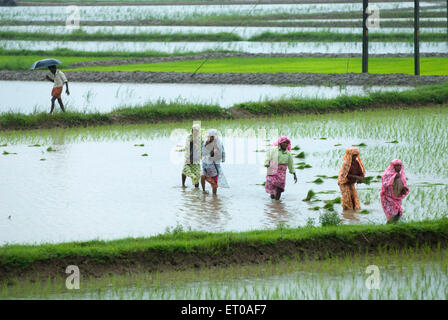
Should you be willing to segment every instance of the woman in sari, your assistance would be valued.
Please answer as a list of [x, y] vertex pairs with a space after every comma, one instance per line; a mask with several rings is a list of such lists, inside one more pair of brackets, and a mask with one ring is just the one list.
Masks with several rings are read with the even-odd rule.
[[383, 209], [387, 219], [387, 223], [393, 223], [397, 221], [401, 218], [403, 211], [401, 204], [402, 200], [409, 194], [409, 191], [403, 166], [401, 160], [395, 159], [390, 164], [388, 168], [383, 173], [381, 177], [382, 183], [380, 194], [381, 202]]
[[185, 182], [187, 176], [191, 178], [192, 182], [197, 189], [199, 187], [199, 183], [201, 170], [200, 164], [201, 154], [201, 148], [202, 142], [201, 138], [200, 127], [198, 124], [194, 124], [192, 128], [191, 134], [187, 137], [185, 147], [185, 151], [184, 155], [185, 157], [185, 161], [184, 166], [182, 172], [182, 186], [185, 187]]
[[358, 183], [363, 181], [365, 174], [365, 169], [362, 161], [359, 155], [359, 149], [352, 147], [346, 149], [346, 151], [341, 168], [340, 169], [338, 179], [338, 184], [340, 188], [341, 192], [341, 198], [342, 206], [344, 210], [360, 210], [361, 208], [359, 198], [355, 187], [355, 183]]
[[267, 168], [267, 172], [265, 188], [266, 192], [269, 193], [271, 198], [274, 199], [279, 200], [282, 192], [284, 192], [286, 180], [286, 169], [288, 168], [290, 173], [294, 175], [294, 183], [297, 183], [297, 177], [295, 171], [293, 159], [290, 152], [291, 148], [291, 140], [286, 136], [282, 136], [272, 145], [273, 147], [266, 153], [266, 159], [264, 164]]
[[201, 185], [204, 192], [205, 192], [205, 180], [211, 185], [213, 194], [215, 195], [217, 194], [218, 182], [226, 187], [226, 183], [221, 167], [220, 162], [225, 162], [225, 153], [223, 145], [218, 135], [218, 131], [215, 129], [210, 129], [207, 134], [207, 140], [203, 144], [202, 149], [202, 153], [203, 157], [202, 166]]

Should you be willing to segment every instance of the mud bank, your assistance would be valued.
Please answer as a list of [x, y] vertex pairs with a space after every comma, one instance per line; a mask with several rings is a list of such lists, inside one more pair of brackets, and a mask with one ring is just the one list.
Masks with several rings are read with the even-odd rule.
[[261, 264], [288, 258], [295, 258], [317, 260], [350, 254], [365, 253], [376, 253], [388, 249], [415, 248], [427, 245], [431, 247], [446, 247], [448, 236], [448, 219], [442, 219], [433, 221], [406, 223], [395, 225], [379, 225], [284, 229], [276, 230], [263, 230], [235, 233], [184, 232], [147, 238], [127, 239], [111, 241], [97, 241], [29, 246], [16, 245], [0, 247], [0, 283], [12, 277], [25, 276], [32, 278], [65, 276], [65, 270], [68, 265], [77, 265], [85, 276], [102, 276], [109, 273], [122, 274], [133, 272], [150, 271], [180, 270], [209, 267], [226, 266], [234, 264]]
[[[138, 71], [132, 72], [110, 71], [65, 71], [66, 75], [71, 82], [104, 82], [137, 83], [193, 83], [216, 84], [262, 84], [305, 85], [415, 85], [421, 85], [442, 83], [448, 81], [448, 76], [417, 76], [405, 74], [368, 74], [356, 73], [334, 74], [308, 73], [200, 73], [158, 72], [144, 72]], [[0, 71], [0, 80], [43, 81], [45, 76], [43, 72], [21, 71]]]

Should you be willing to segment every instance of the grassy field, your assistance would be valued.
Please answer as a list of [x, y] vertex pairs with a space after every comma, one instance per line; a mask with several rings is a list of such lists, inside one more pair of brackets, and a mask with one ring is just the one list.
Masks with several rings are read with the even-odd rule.
[[[161, 33], [153, 32], [149, 33], [119, 34], [98, 32], [94, 33], [87, 33], [83, 31], [77, 31], [65, 34], [59, 34], [40, 32], [28, 32], [0, 31], [0, 38], [6, 40], [34, 40], [71, 41], [145, 41], [182, 42], [219, 41], [225, 42], [234, 41], [239, 41], [288, 42], [298, 41], [305, 42], [320, 42], [324, 41], [337, 42], [362, 42], [362, 33], [350, 33], [316, 32], [303, 32], [281, 33], [265, 32], [261, 34], [253, 36], [248, 39], [244, 39], [240, 36], [235, 34], [223, 32], [217, 33]], [[413, 42], [413, 33], [374, 33], [369, 36], [369, 41], [380, 42], [386, 41], [391, 42]], [[448, 41], [448, 35], [441, 33], [423, 33], [419, 36], [421, 41]]]
[[[360, 73], [362, 70], [362, 58], [286, 58], [282, 57], [262, 58], [251, 58], [231, 57], [233, 58], [213, 59], [208, 60], [199, 71], [205, 73], [266, 73], [289, 72], [293, 73], [297, 72], [320, 73], [342, 73], [351, 72]], [[188, 60], [186, 61], [113, 66], [89, 67], [81, 68], [75, 70], [104, 71], [141, 71], [164, 72], [193, 72], [204, 60]], [[369, 58], [369, 73], [401, 73], [414, 74], [414, 63], [413, 58]], [[448, 58], [437, 58], [429, 57], [420, 59], [421, 69], [421, 75], [448, 75]]]
[[61, 127], [90, 126], [112, 124], [123, 124], [168, 121], [177, 121], [193, 119], [226, 119], [276, 114], [340, 112], [374, 108], [381, 108], [420, 107], [426, 105], [443, 104], [448, 102], [448, 83], [436, 85], [419, 87], [413, 90], [397, 92], [373, 92], [366, 96], [341, 96], [333, 99], [303, 98], [256, 102], [249, 102], [236, 105], [229, 109], [225, 109], [215, 105], [180, 103], [174, 102], [170, 103], [160, 102], [142, 106], [129, 107], [117, 109], [109, 113], [92, 113], [74, 112], [58, 113], [50, 115], [44, 112], [40, 113], [27, 114], [8, 112], [0, 114], [0, 129], [31, 129]]
[[0, 55], [0, 70], [28, 70], [35, 61], [43, 59], [50, 58], [58, 59], [66, 65], [74, 63], [87, 61], [108, 60], [117, 59], [121, 57], [106, 57], [102, 56], [84, 57], [78, 57], [62, 56], [47, 54], [44, 55], [15, 56], [8, 56]]
[[143, 267], [147, 270], [180, 269], [213, 265], [226, 265], [230, 263], [259, 263], [272, 261], [276, 259], [297, 257], [303, 259], [321, 259], [353, 253], [379, 252], [387, 248], [419, 247], [423, 245], [436, 246], [441, 243], [445, 246], [448, 233], [448, 218], [402, 223], [394, 225], [358, 225], [287, 228], [280, 227], [272, 230], [257, 230], [245, 232], [233, 232], [215, 233], [192, 231], [186, 232], [180, 228], [176, 228], [164, 234], [148, 238], [132, 238], [109, 241], [95, 241], [52, 244], [30, 245], [7, 245], [0, 247], [0, 280], [25, 272], [36, 277], [36, 273], [52, 275], [63, 275], [64, 268], [60, 267], [75, 263], [84, 270], [84, 275], [100, 275], [107, 270], [122, 266], [121, 272], [134, 266], [139, 268]]
[[[123, 59], [155, 57], [180, 56], [185, 56], [204, 53], [210, 53], [212, 51], [192, 52], [175, 52], [171, 54], [157, 51], [135, 52], [119, 52], [115, 51], [97, 52], [79, 51], [64, 49], [58, 49], [45, 51], [43, 50], [8, 50], [0, 49], [0, 70], [28, 70], [32, 63], [38, 60], [48, 58], [55, 58], [64, 63], [59, 68], [64, 68], [68, 65], [74, 63], [86, 61]], [[213, 51], [214, 52], [230, 52], [228, 51]]]

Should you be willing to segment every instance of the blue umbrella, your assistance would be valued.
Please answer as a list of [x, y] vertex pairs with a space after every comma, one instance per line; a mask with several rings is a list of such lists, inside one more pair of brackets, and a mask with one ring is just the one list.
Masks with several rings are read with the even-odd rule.
[[30, 70], [33, 70], [41, 68], [45, 68], [50, 66], [54, 66], [60, 64], [62, 64], [62, 62], [56, 59], [44, 59], [34, 62], [33, 64], [30, 68]]

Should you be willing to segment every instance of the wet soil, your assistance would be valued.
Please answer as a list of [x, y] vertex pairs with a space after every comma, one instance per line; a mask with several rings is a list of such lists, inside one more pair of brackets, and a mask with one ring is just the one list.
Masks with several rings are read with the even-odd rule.
[[[406, 74], [382, 74], [344, 73], [340, 74], [322, 73], [197, 73], [165, 72], [151, 72], [135, 71], [131, 72], [115, 71], [66, 71], [65, 74], [70, 82], [92, 82], [137, 83], [193, 83], [216, 84], [262, 84], [285, 85], [384, 85], [419, 85], [434, 84], [448, 81], [448, 76], [417, 76]], [[45, 73], [41, 72], [25, 71], [0, 71], [0, 80], [11, 81], [44, 81]]]

